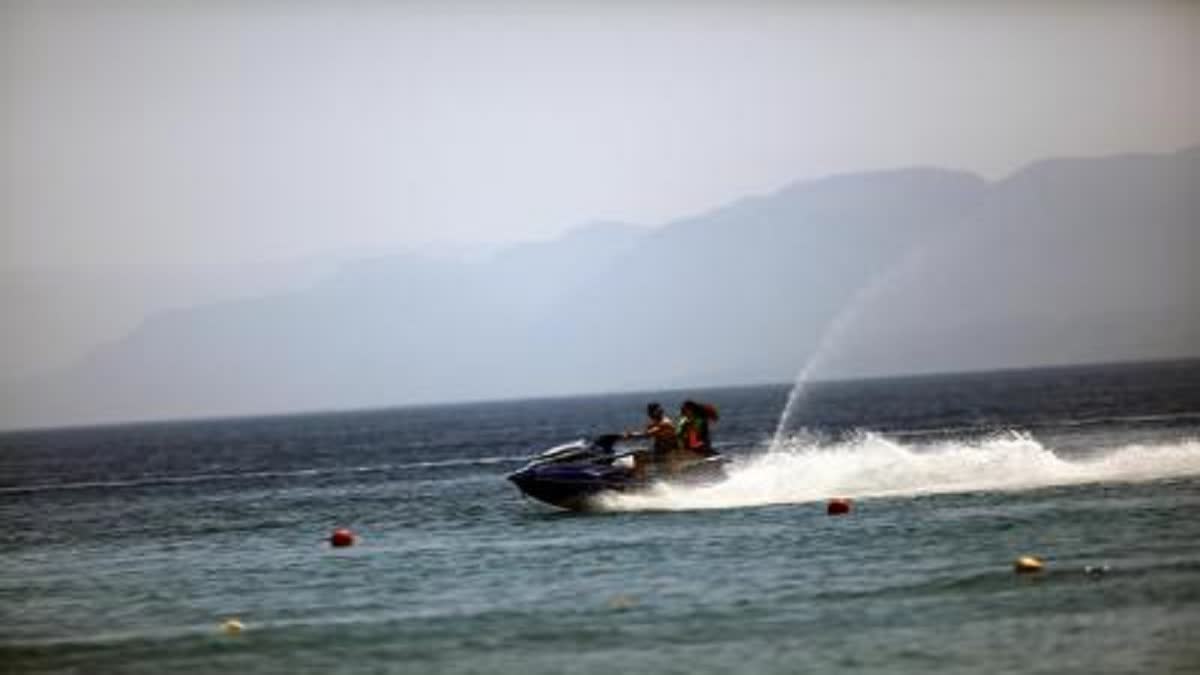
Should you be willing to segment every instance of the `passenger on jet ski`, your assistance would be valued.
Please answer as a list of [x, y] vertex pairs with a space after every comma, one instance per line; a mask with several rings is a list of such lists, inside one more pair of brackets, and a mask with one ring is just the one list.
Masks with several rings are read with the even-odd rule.
[[634, 474], [641, 479], [652, 473], [667, 473], [674, 467], [679, 446], [676, 428], [671, 419], [665, 415], [664, 409], [658, 402], [649, 403], [646, 410], [649, 421], [644, 430], [624, 433], [623, 438], [652, 438], [652, 447], [650, 451], [634, 452]]
[[716, 422], [719, 418], [717, 408], [709, 404], [704, 404], [691, 400], [687, 400], [682, 403], [680, 414], [680, 423], [678, 429], [678, 443], [684, 452], [686, 462], [706, 458], [718, 454], [712, 449], [709, 422]]

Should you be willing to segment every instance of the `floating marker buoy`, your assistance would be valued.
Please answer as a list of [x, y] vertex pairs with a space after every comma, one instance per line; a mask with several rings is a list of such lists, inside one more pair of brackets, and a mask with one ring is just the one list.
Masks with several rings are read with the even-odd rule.
[[230, 618], [222, 622], [220, 626], [221, 630], [225, 633], [231, 635], [239, 634], [245, 628], [242, 622], [236, 618]]
[[844, 498], [835, 498], [829, 500], [827, 504], [827, 515], [844, 515], [850, 513], [851, 509], [851, 500]]
[[1019, 574], [1038, 573], [1045, 567], [1043, 561], [1036, 557], [1032, 556], [1021, 556], [1014, 561], [1014, 571]]
[[608, 604], [611, 609], [618, 610], [627, 610], [633, 608], [636, 604], [636, 599], [627, 595], [617, 595], [610, 599]]
[[339, 528], [334, 530], [330, 537], [330, 544], [334, 547], [345, 547], [352, 546], [355, 542], [355, 536], [349, 529], [343, 528]]

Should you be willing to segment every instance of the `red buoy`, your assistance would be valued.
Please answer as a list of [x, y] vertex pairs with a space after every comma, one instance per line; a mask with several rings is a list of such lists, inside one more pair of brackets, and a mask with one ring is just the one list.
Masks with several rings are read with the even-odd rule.
[[347, 547], [355, 544], [355, 536], [349, 529], [343, 528], [339, 528], [334, 530], [330, 538], [330, 544], [334, 547]]
[[827, 506], [827, 515], [844, 515], [850, 513], [851, 509], [851, 500], [844, 498], [833, 498], [828, 501]]

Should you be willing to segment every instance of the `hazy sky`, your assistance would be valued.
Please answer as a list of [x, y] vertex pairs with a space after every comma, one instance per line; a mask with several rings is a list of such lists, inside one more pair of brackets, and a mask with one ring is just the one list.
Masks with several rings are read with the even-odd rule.
[[588, 220], [610, 218], [651, 225], [803, 178], [845, 171], [907, 165], [942, 165], [999, 177], [1027, 162], [1050, 155], [1172, 150], [1200, 142], [1200, 3], [921, 3], [918, 10], [874, 4], [629, 3], [600, 9], [597, 3], [420, 3], [216, 2], [4, 2], [0, 6], [0, 266], [66, 263], [255, 261], [442, 241], [479, 242], [545, 237]]

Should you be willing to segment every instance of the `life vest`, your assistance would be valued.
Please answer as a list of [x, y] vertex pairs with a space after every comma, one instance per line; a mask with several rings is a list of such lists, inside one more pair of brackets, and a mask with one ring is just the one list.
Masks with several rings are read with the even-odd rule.
[[701, 450], [710, 447], [710, 439], [707, 419], [700, 417], [696, 418], [685, 419], [681, 424], [680, 429], [681, 443], [683, 447], [689, 450]]

